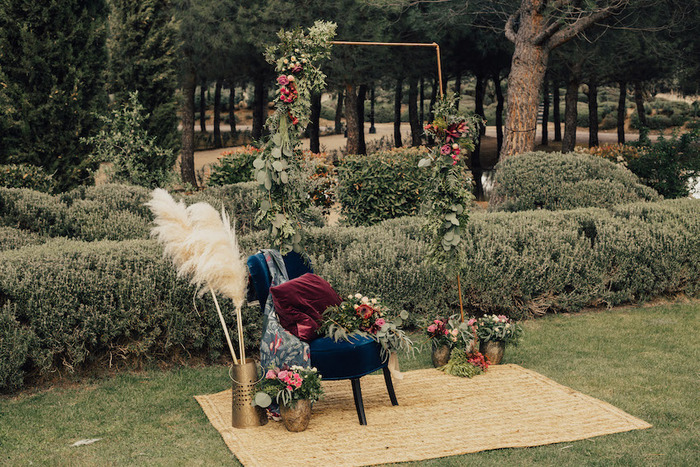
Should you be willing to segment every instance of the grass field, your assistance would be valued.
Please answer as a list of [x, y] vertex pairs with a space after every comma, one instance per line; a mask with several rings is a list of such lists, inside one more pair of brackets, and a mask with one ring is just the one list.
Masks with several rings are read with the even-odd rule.
[[[700, 379], [700, 301], [550, 316], [525, 323], [526, 334], [520, 347], [507, 349], [504, 363], [515, 363], [539, 372], [562, 384], [610, 403], [652, 424], [651, 429], [611, 435], [575, 442], [523, 449], [504, 449], [419, 463], [434, 466], [490, 465], [693, 466], [700, 465], [700, 405], [698, 394]], [[0, 465], [164, 465], [239, 465], [205, 416], [192, 396], [220, 391], [229, 387], [227, 369], [223, 365], [125, 374], [0, 398]], [[425, 351], [402, 361], [402, 370], [430, 367], [429, 354]], [[74, 442], [87, 438], [102, 438], [93, 444], [71, 448]]]

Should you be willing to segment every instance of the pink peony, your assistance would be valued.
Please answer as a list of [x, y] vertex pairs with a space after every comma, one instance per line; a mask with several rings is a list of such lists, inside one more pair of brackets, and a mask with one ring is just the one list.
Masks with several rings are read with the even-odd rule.
[[446, 155], [447, 155], [451, 153], [451, 148], [449, 144], [446, 144], [441, 147], [441, 154]]
[[436, 328], [436, 326], [434, 325], [430, 325], [429, 327], [428, 325], [427, 331], [431, 333], [435, 332]]
[[290, 83], [286, 75], [280, 75], [277, 79], [278, 84], [285, 86]]
[[281, 380], [283, 380], [288, 377], [288, 373], [290, 373], [286, 370], [281, 370], [277, 375], [277, 377]]
[[381, 328], [385, 323], [385, 320], [382, 318], [380, 318], [375, 321], [375, 325]]
[[271, 369], [267, 371], [265, 378], [268, 379], [275, 379], [276, 377], [276, 376], [275, 372]]

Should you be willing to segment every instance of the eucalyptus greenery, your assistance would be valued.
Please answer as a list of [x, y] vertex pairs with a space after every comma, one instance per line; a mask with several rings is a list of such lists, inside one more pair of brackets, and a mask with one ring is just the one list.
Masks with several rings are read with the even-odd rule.
[[269, 117], [266, 124], [272, 136], [263, 147], [263, 150], [253, 163], [255, 179], [262, 190], [256, 222], [266, 227], [273, 245], [283, 253], [301, 250], [301, 235], [299, 231], [299, 214], [309, 202], [308, 195], [298, 182], [301, 152], [297, 148], [299, 144], [299, 133], [309, 122], [312, 92], [321, 90], [325, 85], [325, 74], [317, 67], [320, 61], [330, 56], [330, 41], [335, 36], [336, 24], [317, 20], [306, 35], [302, 29], [278, 32], [280, 43], [266, 49], [265, 60], [274, 65], [278, 74], [279, 94], [274, 114]]
[[437, 144], [427, 156], [419, 161], [419, 167], [428, 167], [432, 169], [431, 185], [426, 194], [426, 203], [424, 208], [427, 219], [424, 229], [431, 241], [429, 257], [432, 261], [446, 268], [455, 266], [461, 262], [464, 250], [460, 247], [463, 229], [468, 220], [468, 206], [474, 201], [470, 189], [470, 176], [463, 160], [463, 156], [474, 150], [481, 119], [474, 115], [461, 114], [456, 110], [454, 94], [447, 94], [434, 105], [434, 120], [425, 126], [426, 133], [434, 137]]

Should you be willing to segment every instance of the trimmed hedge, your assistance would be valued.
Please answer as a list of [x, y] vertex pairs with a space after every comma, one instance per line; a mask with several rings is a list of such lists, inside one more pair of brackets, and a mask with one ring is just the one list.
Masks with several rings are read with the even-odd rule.
[[418, 161], [426, 155], [426, 148], [398, 148], [392, 150], [376, 152], [368, 155], [350, 155], [341, 160], [338, 167], [338, 199], [342, 206], [341, 211], [347, 222], [356, 226], [369, 226], [386, 219], [418, 214], [423, 198], [423, 193], [428, 183], [431, 171], [418, 167]]
[[5, 165], [0, 165], [0, 187], [27, 188], [45, 192], [52, 192], [55, 188], [55, 183], [51, 176], [41, 167], [28, 164], [9, 164]]
[[[148, 238], [152, 220], [151, 213], [145, 205], [150, 196], [150, 190], [135, 186], [111, 184], [93, 187], [80, 187], [62, 195], [54, 196], [28, 189], [0, 188], [0, 224], [50, 237], [65, 237], [87, 241], [144, 239]], [[237, 231], [242, 235], [257, 230], [253, 224], [257, 203], [258, 189], [255, 181], [219, 187], [213, 187], [193, 194], [173, 196], [178, 200], [184, 199], [187, 205], [204, 201], [219, 209], [223, 206], [236, 221]], [[305, 213], [304, 222], [316, 226], [322, 226], [325, 222], [320, 208], [311, 208]]]
[[[197, 311], [192, 305], [194, 289], [176, 278], [174, 268], [162, 257], [161, 248], [152, 240], [84, 242], [53, 238], [47, 244], [0, 252], [0, 339], [13, 343], [0, 348], [0, 390], [14, 390], [22, 384], [22, 373], [35, 374], [60, 368], [77, 369], [91, 363], [122, 362], [122, 358], [176, 360], [184, 353], [215, 359], [227, 349], [210, 297], [197, 300]], [[466, 310], [469, 314], [497, 313], [519, 318], [555, 311], [576, 311], [583, 307], [641, 301], [668, 294], [700, 295], [700, 200], [683, 199], [620, 205], [607, 209], [590, 208], [553, 212], [541, 210], [516, 213], [473, 213], [464, 234], [467, 261], [459, 268]], [[381, 296], [389, 306], [410, 311], [412, 324], [425, 318], [459, 312], [455, 280], [456, 272], [446, 275], [424, 261], [426, 242], [421, 233], [422, 217], [403, 217], [365, 228], [348, 227], [312, 228], [307, 231], [307, 247], [316, 272], [330, 282], [342, 295], [356, 292]], [[246, 309], [245, 324], [248, 347], [257, 348], [261, 323], [258, 307]], [[249, 254], [266, 245], [264, 232], [256, 232], [240, 238], [242, 249]], [[225, 302], [225, 315], [232, 318], [232, 305]]]
[[[4, 342], [25, 342], [26, 346], [1, 347], [0, 361], [10, 361], [9, 365], [18, 370], [39, 373], [61, 369], [74, 370], [94, 362], [119, 366], [123, 359], [176, 361], [182, 356], [201, 355], [215, 360], [225, 349], [225, 341], [210, 295], [195, 300], [194, 289], [185, 282], [176, 278], [175, 268], [162, 257], [162, 249], [152, 240], [84, 242], [61, 239], [54, 239], [45, 244], [0, 253], [0, 305], [3, 309], [0, 327]], [[246, 308], [244, 317], [247, 342], [254, 347], [261, 330], [261, 319], [258, 309]], [[14, 372], [8, 375], [3, 368], [0, 390], [14, 389], [22, 377]], [[234, 329], [234, 309], [230, 300], [219, 300], [230, 329]]]
[[15, 249], [30, 245], [36, 245], [44, 243], [46, 241], [46, 237], [31, 232], [10, 227], [0, 227], [0, 251]]
[[530, 152], [508, 158], [496, 165], [495, 188], [490, 200], [490, 211], [519, 211], [537, 209], [573, 209], [583, 207], [594, 207], [607, 208], [615, 205], [639, 201], [652, 201], [660, 199], [659, 195], [652, 189], [640, 183], [639, 179], [630, 171], [609, 161], [583, 153]]

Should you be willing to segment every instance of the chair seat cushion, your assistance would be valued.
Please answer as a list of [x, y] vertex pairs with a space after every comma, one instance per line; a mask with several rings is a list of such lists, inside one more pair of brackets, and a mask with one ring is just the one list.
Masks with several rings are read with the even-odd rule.
[[341, 304], [342, 300], [327, 281], [312, 273], [307, 273], [299, 277], [270, 288], [273, 301], [281, 326], [290, 333], [305, 341], [311, 341], [317, 337], [316, 331], [322, 322], [322, 314], [328, 307]]
[[359, 336], [350, 336], [351, 343], [343, 340], [336, 342], [332, 338], [324, 337], [317, 338], [309, 343], [311, 354], [311, 365], [317, 368], [324, 380], [352, 379], [358, 378], [382, 368], [387, 364], [381, 360], [381, 346], [371, 338]]

